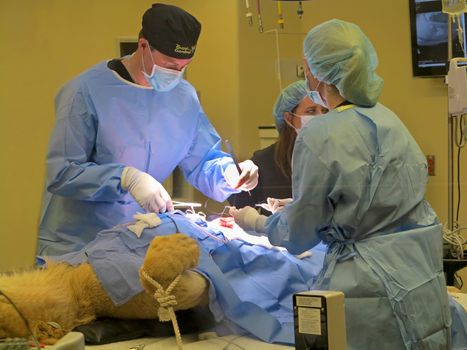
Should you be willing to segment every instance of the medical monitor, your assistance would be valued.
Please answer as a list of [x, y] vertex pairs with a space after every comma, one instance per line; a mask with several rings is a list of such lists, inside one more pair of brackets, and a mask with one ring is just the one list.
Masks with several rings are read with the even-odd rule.
[[[442, 12], [442, 0], [409, 0], [411, 35], [413, 75], [421, 77], [438, 76], [442, 76], [446, 75], [448, 67], [448, 15]], [[465, 52], [460, 44], [457, 27], [457, 22], [452, 28], [452, 57], [466, 57]], [[460, 24], [463, 32], [460, 34], [465, 46], [466, 38], [466, 30], [467, 14], [464, 13], [461, 17]]]

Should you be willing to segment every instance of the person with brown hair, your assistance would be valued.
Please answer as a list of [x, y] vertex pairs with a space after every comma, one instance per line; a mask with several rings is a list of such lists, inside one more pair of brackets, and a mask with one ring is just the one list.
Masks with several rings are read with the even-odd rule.
[[[275, 120], [275, 125], [278, 132], [278, 140], [268, 147], [255, 151], [251, 159], [259, 168], [259, 177], [258, 186], [249, 192], [242, 192], [231, 195], [228, 199], [229, 204], [238, 208], [260, 204], [266, 204], [268, 198], [281, 199], [292, 198], [291, 175], [291, 161], [295, 140], [300, 128], [304, 125], [312, 118], [327, 112], [327, 109], [314, 103], [307, 96], [306, 83], [305, 79], [292, 83], [282, 90], [277, 99], [273, 109], [273, 113]], [[270, 215], [271, 211], [261, 208], [261, 213], [265, 215]]]

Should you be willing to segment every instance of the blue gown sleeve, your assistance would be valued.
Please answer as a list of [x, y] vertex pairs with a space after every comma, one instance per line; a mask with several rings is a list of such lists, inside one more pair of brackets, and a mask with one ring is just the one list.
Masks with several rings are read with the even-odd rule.
[[332, 198], [335, 178], [329, 166], [302, 138], [298, 137], [295, 144], [292, 162], [293, 176], [292, 180], [293, 202], [285, 206], [283, 210], [272, 215], [266, 220], [265, 230], [271, 244], [285, 247], [291, 254], [299, 254], [314, 247], [320, 242], [319, 231], [329, 227], [333, 213], [333, 202]]
[[92, 161], [92, 156], [95, 151], [97, 127], [96, 113], [84, 87], [78, 87], [72, 82], [63, 88], [59, 93], [55, 101], [56, 111], [56, 122], [51, 137], [47, 157], [47, 190], [57, 195], [79, 200], [98, 201], [116, 201], [126, 192], [120, 186], [120, 178], [124, 165], [115, 163], [107, 164], [97, 164]]
[[217, 201], [221, 202], [234, 193], [240, 192], [232, 188], [225, 180], [224, 173], [228, 165], [233, 164], [233, 160], [231, 156], [221, 150], [222, 141], [218, 134], [203, 111], [200, 106], [199, 119], [196, 135], [193, 143], [187, 155], [179, 165], [186, 179], [195, 187], [205, 195]]

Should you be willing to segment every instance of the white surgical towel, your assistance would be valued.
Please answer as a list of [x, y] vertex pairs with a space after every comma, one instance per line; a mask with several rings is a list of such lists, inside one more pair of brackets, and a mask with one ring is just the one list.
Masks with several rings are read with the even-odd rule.
[[133, 216], [133, 218], [137, 221], [133, 224], [128, 226], [128, 229], [134, 233], [137, 237], [141, 237], [142, 231], [146, 228], [150, 228], [155, 227], [161, 224], [161, 220], [157, 214], [155, 213], [148, 213], [146, 214], [138, 213]]

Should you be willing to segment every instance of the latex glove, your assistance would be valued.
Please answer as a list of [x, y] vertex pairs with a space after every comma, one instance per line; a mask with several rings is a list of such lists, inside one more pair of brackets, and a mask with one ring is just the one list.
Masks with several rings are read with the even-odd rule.
[[258, 168], [251, 160], [247, 160], [239, 163], [241, 170], [241, 174], [239, 174], [237, 169], [234, 164], [229, 165], [226, 169], [225, 174], [225, 178], [231, 187], [235, 189], [239, 189], [243, 191], [248, 191], [253, 189], [257, 186], [259, 174], [258, 173]]
[[239, 163], [240, 169], [241, 167], [242, 172], [239, 179], [238, 188], [244, 191], [248, 191], [254, 189], [258, 184], [259, 175], [258, 171], [258, 167], [253, 161], [249, 160], [244, 161]]
[[292, 202], [292, 198], [281, 199], [277, 199], [269, 197], [267, 199], [267, 203], [260, 203], [255, 206], [260, 207], [264, 209], [273, 213], [283, 210], [285, 205], [291, 202]]
[[283, 210], [285, 205], [292, 202], [294, 200], [291, 198], [279, 199], [268, 197], [267, 200], [267, 204], [269, 208], [268, 210], [272, 212], [273, 213]]
[[163, 186], [155, 179], [150, 175], [135, 168], [131, 167], [125, 167], [121, 176], [121, 185], [124, 190], [128, 190], [142, 208], [149, 212], [165, 212], [175, 210], [170, 196]]
[[229, 214], [234, 217], [235, 222], [239, 226], [246, 231], [254, 231], [260, 233], [264, 233], [265, 224], [267, 217], [258, 213], [255, 209], [249, 206], [247, 206], [240, 209], [233, 207], [229, 207]]

